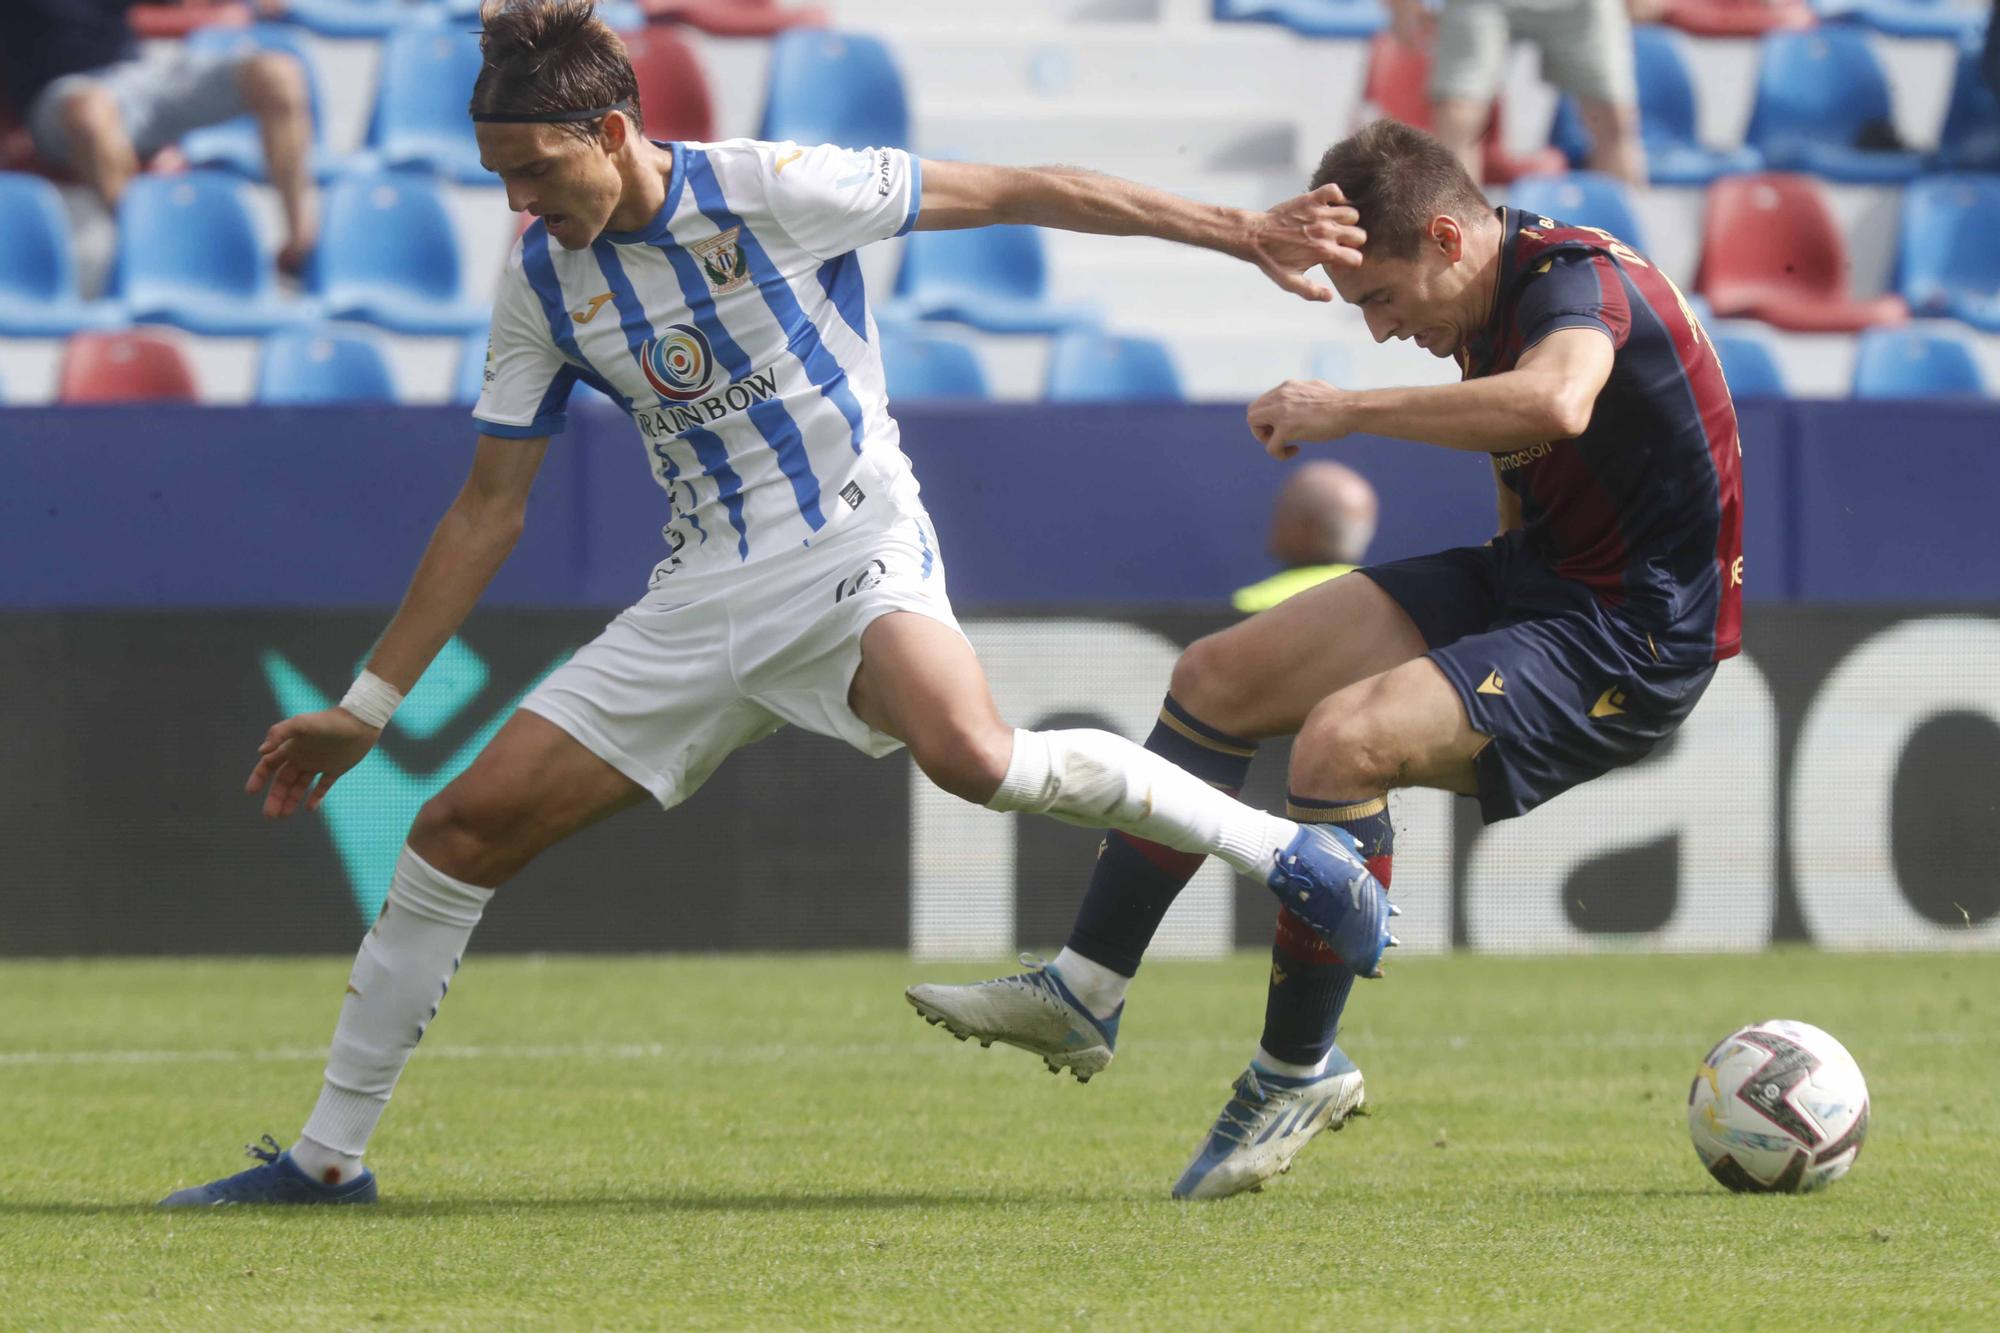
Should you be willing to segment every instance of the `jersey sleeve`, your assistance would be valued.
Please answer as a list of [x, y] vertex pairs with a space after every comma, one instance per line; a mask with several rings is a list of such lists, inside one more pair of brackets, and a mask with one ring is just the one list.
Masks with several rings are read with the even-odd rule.
[[528, 438], [560, 434], [566, 429], [566, 406], [578, 374], [555, 346], [539, 299], [527, 277], [517, 243], [496, 297], [481, 390], [472, 414], [482, 433], [505, 438]]
[[827, 260], [874, 242], [907, 233], [915, 223], [921, 199], [921, 162], [914, 155], [896, 148], [849, 149], [828, 145], [806, 147], [786, 142], [759, 145], [771, 215], [800, 249]]
[[1631, 312], [1622, 277], [1610, 256], [1587, 251], [1570, 251], [1551, 255], [1537, 264], [1523, 285], [1516, 309], [1515, 325], [1520, 334], [1522, 354], [1556, 331], [1571, 328], [1596, 328], [1607, 335], [1615, 348], [1623, 346], [1631, 330]]

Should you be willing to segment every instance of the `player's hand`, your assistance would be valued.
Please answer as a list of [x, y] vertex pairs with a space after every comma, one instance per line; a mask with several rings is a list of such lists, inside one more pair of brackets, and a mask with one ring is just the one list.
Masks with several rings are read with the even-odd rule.
[[363, 759], [382, 733], [343, 709], [335, 708], [291, 717], [272, 726], [259, 748], [259, 759], [246, 784], [246, 792], [254, 796], [270, 785], [263, 804], [263, 816], [277, 820], [291, 816], [302, 804], [310, 811], [318, 808], [337, 779]]
[[1330, 183], [1252, 216], [1251, 232], [1245, 256], [1279, 286], [1310, 301], [1331, 301], [1335, 294], [1331, 288], [1304, 276], [1307, 271], [1328, 264], [1350, 268], [1362, 262], [1361, 248], [1367, 235], [1358, 225], [1358, 212], [1347, 204], [1338, 184]]
[[1251, 432], [1273, 459], [1286, 460], [1298, 455], [1298, 441], [1328, 441], [1348, 433], [1343, 410], [1344, 391], [1321, 381], [1288, 380], [1260, 396], [1249, 406], [1247, 417]]

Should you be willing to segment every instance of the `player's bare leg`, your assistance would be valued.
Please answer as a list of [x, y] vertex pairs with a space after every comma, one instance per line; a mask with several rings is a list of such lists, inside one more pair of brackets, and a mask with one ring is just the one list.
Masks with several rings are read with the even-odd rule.
[[518, 710], [467, 771], [421, 808], [380, 916], [364, 938], [348, 981], [318, 1102], [291, 1150], [258, 1151], [264, 1164], [238, 1175], [168, 1196], [167, 1206], [208, 1206], [225, 1203], [373, 1202], [375, 1177], [361, 1166], [362, 1154], [398, 1078], [449, 986], [471, 933], [496, 889], [547, 847], [645, 798], [647, 793], [546, 719]]
[[1170, 687], [1173, 697], [1208, 724], [1244, 738], [1261, 739], [1297, 734], [1314, 708], [1341, 689], [1423, 655], [1427, 646], [1403, 609], [1369, 577], [1354, 572], [1310, 588], [1257, 615], [1192, 644], [1176, 663]]
[[1644, 149], [1640, 132], [1639, 113], [1636, 105], [1623, 105], [1598, 99], [1578, 98], [1578, 111], [1593, 141], [1588, 165], [1591, 169], [1620, 178], [1635, 189], [1644, 187], [1647, 182]]
[[[1337, 961], [1317, 958], [1312, 939], [1290, 939], [1281, 920], [1264, 1040], [1172, 1192], [1179, 1199], [1212, 1199], [1252, 1190], [1285, 1170], [1316, 1134], [1341, 1127], [1364, 1100], [1361, 1071], [1332, 1041], [1347, 982], [1325, 988], [1325, 1003], [1288, 1014], [1298, 997], [1281, 989], [1280, 975], [1293, 972], [1281, 985], [1323, 981], [1313, 974]], [[1313, 708], [1295, 742], [1290, 786], [1294, 814], [1310, 819], [1314, 810], [1337, 811], [1358, 826], [1370, 816], [1351, 813], [1372, 808], [1393, 786], [1431, 786], [1459, 792], [1475, 791], [1473, 758], [1488, 739], [1472, 729], [1457, 693], [1430, 659], [1420, 657], [1346, 686]], [[1315, 1057], [1310, 1065], [1279, 1042], [1273, 1033], [1295, 1037]], [[1294, 1061], [1272, 1056], [1276, 1044]], [[1386, 828], [1386, 810], [1377, 816]]]
[[309, 93], [303, 72], [295, 58], [280, 52], [262, 52], [245, 59], [237, 69], [237, 81], [249, 109], [258, 121], [268, 176], [279, 197], [286, 224], [286, 239], [276, 258], [283, 272], [299, 273], [317, 241], [317, 218], [309, 162], [313, 131]]
[[67, 94], [60, 107], [60, 116], [73, 168], [109, 208], [115, 208], [140, 164], [116, 97], [102, 86], [87, 84]]
[[1485, 178], [1481, 144], [1491, 112], [1491, 104], [1456, 97], [1442, 99], [1433, 103], [1434, 134], [1459, 160], [1473, 181], [1482, 182]]
[[1317, 705], [1299, 732], [1293, 753], [1290, 783], [1294, 795], [1315, 799], [1348, 801], [1383, 796], [1394, 787], [1431, 787], [1468, 795], [1478, 793], [1473, 760], [1490, 739], [1473, 728], [1458, 693], [1433, 661], [1420, 658], [1342, 689]]
[[[864, 632], [862, 662], [850, 694], [851, 707], [870, 726], [906, 741], [918, 766], [944, 789], [997, 810], [1042, 813], [1079, 826], [1115, 829], [1198, 858], [1214, 853], [1301, 905], [1318, 930], [1344, 938], [1354, 971], [1370, 973], [1388, 941], [1386, 900], [1349, 845], [1303, 832], [1294, 824], [1248, 807], [1150, 751], [1108, 732], [1085, 729], [1049, 732], [1014, 731], [1001, 721], [979, 664], [961, 634], [914, 612], [895, 612], [879, 618]], [[908, 997], [921, 1014], [965, 1037], [1006, 1041], [1038, 1053], [1053, 1072], [1067, 1066], [1083, 1079], [1110, 1062], [1118, 1013], [1091, 1009], [1064, 981], [1060, 968], [1039, 968], [976, 987], [913, 987]], [[1350, 894], [1349, 881], [1366, 883]]]

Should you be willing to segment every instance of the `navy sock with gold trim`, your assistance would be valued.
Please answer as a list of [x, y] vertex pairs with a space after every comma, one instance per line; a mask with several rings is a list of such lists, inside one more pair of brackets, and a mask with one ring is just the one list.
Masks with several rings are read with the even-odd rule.
[[[1142, 957], [1171, 904], [1206, 858], [1197, 853], [1185, 853], [1117, 831], [1108, 831], [1066, 947], [1126, 977], [1135, 976]], [[1144, 748], [1232, 796], [1241, 792], [1257, 743], [1236, 737], [1201, 722], [1169, 695]]]
[[[1336, 954], [1289, 908], [1280, 908], [1274, 941], [1262, 1049], [1288, 1065], [1307, 1066], [1317, 1065], [1333, 1046], [1340, 1017], [1355, 978]], [[1387, 888], [1392, 871], [1393, 833], [1385, 797], [1353, 802], [1310, 800], [1293, 795], [1288, 802], [1288, 816], [1299, 823], [1335, 824], [1353, 836], [1371, 873]]]

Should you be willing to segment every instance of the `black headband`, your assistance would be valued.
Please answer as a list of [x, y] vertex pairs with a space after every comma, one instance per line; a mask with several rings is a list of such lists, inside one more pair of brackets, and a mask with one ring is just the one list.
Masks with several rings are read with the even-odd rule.
[[475, 122], [490, 123], [570, 123], [596, 119], [617, 111], [626, 110], [626, 104], [621, 103], [596, 108], [534, 112], [499, 112], [471, 113], [471, 119]]

